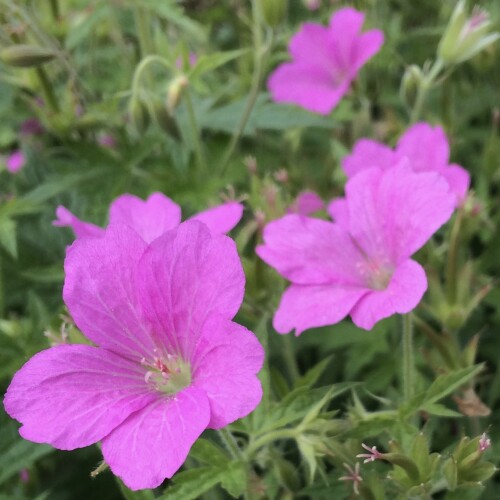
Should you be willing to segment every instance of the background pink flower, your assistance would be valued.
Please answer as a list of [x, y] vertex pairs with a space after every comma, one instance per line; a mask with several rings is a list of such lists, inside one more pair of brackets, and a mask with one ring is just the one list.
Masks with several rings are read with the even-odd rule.
[[14, 377], [4, 399], [5, 411], [23, 424], [19, 432], [26, 439], [70, 451], [102, 440], [103, 457], [112, 470], [133, 490], [156, 487], [177, 471], [184, 461], [193, 443], [207, 427], [217, 429], [251, 412], [261, 400], [262, 388], [256, 374], [262, 366], [264, 351], [253, 333], [231, 321], [241, 304], [244, 291], [244, 275], [234, 242], [224, 235], [213, 235], [201, 222], [189, 221], [164, 234], [149, 245], [133, 230], [123, 225], [110, 226], [100, 238], [79, 238], [68, 250], [65, 265], [64, 299], [77, 325], [98, 347], [87, 345], [59, 345], [36, 354]]
[[360, 34], [364, 19], [364, 14], [352, 8], [348, 7], [339, 10], [332, 16], [328, 27], [312, 23], [303, 24], [300, 31], [291, 38], [289, 46], [292, 61], [281, 65], [272, 73], [268, 81], [268, 87], [275, 102], [294, 103], [308, 110], [322, 114], [328, 114], [336, 105], [349, 88], [350, 84], [366, 61], [379, 51], [383, 41], [383, 33], [378, 30], [371, 30]]
[[16, 150], [9, 155], [6, 160], [6, 167], [9, 172], [13, 174], [17, 173], [25, 166], [26, 160], [24, 153], [20, 150]]
[[297, 336], [306, 329], [337, 323], [349, 314], [357, 326], [370, 330], [377, 321], [397, 313], [407, 313], [417, 306], [428, 285], [423, 267], [409, 257], [421, 248], [437, 229], [448, 220], [454, 210], [454, 198], [443, 178], [434, 173], [414, 173], [405, 163], [385, 171], [375, 168], [364, 171], [352, 178], [346, 185], [346, 196], [338, 206], [339, 221], [335, 223], [298, 215], [288, 215], [267, 225], [264, 231], [264, 244], [257, 248], [258, 255], [292, 283], [283, 296], [272, 323], [279, 333], [288, 333], [295, 328]]
[[444, 177], [459, 203], [465, 198], [470, 184], [470, 175], [464, 168], [456, 164], [449, 164], [450, 149], [448, 141], [444, 131], [440, 126], [433, 127], [427, 123], [422, 122], [412, 126], [401, 136], [395, 149], [390, 148], [379, 142], [368, 139], [361, 139], [355, 145], [352, 153], [343, 158], [342, 166], [347, 176], [351, 177], [357, 173], [369, 168], [378, 167], [383, 169], [390, 168], [398, 164], [403, 158], [407, 159], [411, 168], [416, 172], [433, 171]]
[[[155, 192], [145, 200], [129, 194], [121, 195], [113, 201], [110, 207], [109, 224], [125, 224], [132, 228], [148, 243], [152, 241], [166, 231], [177, 227], [181, 221], [181, 207], [161, 193]], [[198, 220], [204, 223], [215, 234], [227, 233], [237, 225], [243, 215], [243, 207], [240, 203], [232, 201], [211, 208], [195, 215], [189, 220]], [[80, 220], [63, 206], [59, 206], [56, 211], [57, 219], [52, 223], [56, 226], [68, 226], [72, 228], [77, 238], [99, 236], [104, 234], [104, 228]]]

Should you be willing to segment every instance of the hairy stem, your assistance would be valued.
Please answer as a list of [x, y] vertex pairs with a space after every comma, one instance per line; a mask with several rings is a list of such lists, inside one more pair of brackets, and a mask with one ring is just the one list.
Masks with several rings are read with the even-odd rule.
[[415, 379], [414, 374], [415, 372], [413, 346], [413, 326], [411, 313], [408, 313], [402, 316], [403, 322], [403, 389], [404, 401], [407, 402], [412, 398], [414, 391], [414, 387]]

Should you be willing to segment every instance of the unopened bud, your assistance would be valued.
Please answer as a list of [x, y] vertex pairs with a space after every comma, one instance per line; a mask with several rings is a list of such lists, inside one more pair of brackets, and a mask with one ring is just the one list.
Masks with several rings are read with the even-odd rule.
[[400, 95], [403, 102], [409, 109], [413, 109], [415, 105], [419, 89], [422, 83], [423, 79], [423, 73], [421, 69], [416, 65], [410, 65], [406, 70], [404, 74], [401, 82], [400, 91]]
[[159, 127], [163, 129], [166, 133], [174, 137], [179, 137], [179, 131], [176, 122], [174, 118], [167, 108], [168, 105], [161, 99], [155, 99], [152, 104], [151, 109], [153, 118]]
[[11, 66], [18, 67], [27, 68], [39, 66], [53, 59], [55, 55], [53, 51], [45, 48], [33, 45], [15, 45], [3, 49], [0, 53], [0, 60], [6, 64]]
[[150, 117], [147, 109], [140, 99], [134, 96], [130, 99], [129, 103], [128, 114], [129, 112], [130, 119], [137, 132], [144, 133], [147, 129], [149, 125], [150, 121]]
[[474, 9], [471, 16], [468, 18], [465, 9], [465, 1], [461, 0], [456, 6], [438, 48], [438, 55], [441, 60], [448, 64], [458, 64], [471, 58], [476, 54], [500, 38], [500, 33], [494, 33], [488, 34], [491, 23], [488, 12], [478, 8]]
[[183, 90], [189, 83], [189, 82], [185, 75], [180, 75], [173, 80], [168, 87], [167, 94], [167, 110], [171, 115], [179, 103]]
[[259, 3], [262, 16], [267, 25], [271, 27], [276, 27], [284, 21], [286, 15], [287, 7], [287, 0], [260, 0]]

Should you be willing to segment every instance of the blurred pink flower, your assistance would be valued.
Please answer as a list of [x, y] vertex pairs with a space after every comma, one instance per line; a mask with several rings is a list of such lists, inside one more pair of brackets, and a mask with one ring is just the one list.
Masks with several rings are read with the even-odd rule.
[[288, 213], [294, 213], [302, 215], [309, 215], [322, 210], [325, 209], [325, 205], [324, 201], [320, 198], [318, 194], [312, 191], [302, 191], [297, 197], [288, 210]]
[[292, 283], [285, 292], [272, 322], [278, 333], [287, 333], [294, 329], [297, 335], [310, 328], [335, 324], [349, 314], [357, 326], [369, 330], [379, 321], [396, 313], [407, 313], [418, 305], [427, 287], [427, 281], [424, 269], [410, 257], [423, 246], [436, 230], [450, 218], [454, 208], [454, 197], [443, 178], [435, 173], [416, 173], [403, 163], [386, 171], [373, 167], [351, 178], [346, 185], [346, 197], [338, 202], [335, 223], [299, 215], [287, 215], [266, 225], [263, 234], [264, 245], [257, 247], [257, 254]]
[[434, 171], [443, 177], [456, 197], [457, 204], [464, 200], [470, 184], [470, 175], [462, 166], [455, 164], [449, 164], [450, 149], [448, 141], [444, 131], [440, 126], [433, 127], [427, 123], [422, 122], [412, 126], [401, 136], [395, 149], [390, 148], [379, 142], [368, 139], [362, 139], [357, 142], [351, 154], [343, 158], [342, 166], [349, 179], [357, 173], [373, 167], [384, 169], [390, 168], [399, 163], [403, 157], [407, 159], [411, 168], [417, 172]]
[[6, 160], [6, 167], [9, 172], [13, 174], [17, 173], [25, 166], [26, 160], [24, 153], [20, 150], [16, 150], [9, 155]]
[[[190, 52], [188, 58], [188, 63], [189, 67], [193, 66], [197, 63], [198, 57], [196, 53]], [[175, 65], [177, 69], [183, 69], [183, 61], [182, 57], [178, 57], [175, 62]]]
[[[121, 195], [113, 201], [110, 207], [109, 224], [125, 224], [132, 228], [148, 243], [160, 236], [166, 231], [177, 227], [181, 221], [181, 207], [160, 192], [154, 192], [145, 201], [131, 194]], [[243, 207], [240, 202], [230, 201], [203, 211], [193, 216], [189, 220], [198, 220], [206, 224], [212, 233], [217, 234], [227, 233], [237, 225], [243, 215]], [[58, 206], [56, 212], [57, 218], [52, 224], [56, 226], [71, 226], [77, 238], [101, 236], [105, 233], [104, 229], [91, 223], [82, 221], [63, 206]]]
[[98, 144], [106, 148], [113, 149], [116, 147], [116, 140], [114, 136], [112, 134], [108, 133], [103, 133], [98, 136], [97, 140]]
[[294, 103], [310, 111], [326, 115], [336, 106], [365, 62], [378, 52], [383, 42], [383, 33], [378, 30], [371, 30], [364, 33], [360, 33], [364, 20], [364, 14], [350, 7], [346, 7], [335, 12], [331, 18], [329, 27], [311, 23], [305, 23], [299, 32], [292, 37], [289, 46], [292, 61], [281, 65], [272, 73], [268, 81], [268, 87], [275, 102]]
[[206, 428], [219, 429], [252, 412], [261, 400], [262, 387], [256, 375], [262, 366], [264, 351], [254, 334], [231, 320], [241, 305], [244, 293], [244, 274], [234, 241], [223, 235], [213, 235], [201, 222], [189, 221], [165, 233], [149, 245], [126, 225], [109, 226], [101, 238], [78, 239], [68, 250], [65, 262], [64, 300], [77, 326], [96, 346], [81, 344], [61, 345], [39, 352], [16, 373], [5, 395], [4, 406], [9, 415], [22, 423], [20, 434], [26, 439], [65, 450], [80, 448], [101, 441], [104, 460], [131, 490], [157, 487], [180, 468], [193, 444]]
[[21, 124], [20, 129], [20, 134], [25, 136], [34, 135], [40, 135], [44, 132], [44, 128], [40, 122], [37, 118], [32, 117], [27, 119]]
[[312, 11], [317, 10], [320, 8], [321, 4], [321, 0], [304, 0], [304, 5], [305, 3], [306, 8]]

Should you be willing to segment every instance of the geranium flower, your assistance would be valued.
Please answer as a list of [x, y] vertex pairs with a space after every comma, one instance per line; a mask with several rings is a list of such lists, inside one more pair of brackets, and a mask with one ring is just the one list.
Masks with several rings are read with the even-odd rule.
[[6, 167], [9, 173], [15, 174], [21, 170], [24, 166], [26, 162], [26, 158], [24, 154], [21, 150], [16, 150], [9, 155], [6, 160]]
[[470, 185], [470, 175], [462, 166], [455, 164], [449, 164], [450, 149], [446, 135], [443, 129], [439, 126], [432, 127], [431, 125], [422, 122], [412, 126], [403, 134], [394, 150], [377, 141], [366, 139], [359, 140], [354, 147], [353, 152], [342, 160], [342, 166], [347, 176], [351, 177], [357, 173], [368, 168], [377, 167], [384, 169], [392, 167], [400, 162], [402, 158], [407, 158], [410, 166], [415, 172], [434, 171], [443, 176], [456, 196], [458, 205], [465, 197]]
[[[110, 207], [109, 224], [124, 224], [129, 226], [141, 235], [144, 240], [149, 243], [166, 231], [177, 227], [181, 221], [181, 207], [160, 192], [154, 192], [145, 201], [131, 194], [121, 195], [113, 201]], [[243, 207], [240, 203], [232, 201], [211, 208], [195, 215], [189, 220], [198, 220], [206, 224], [213, 234], [225, 234], [235, 227], [240, 220], [243, 212]], [[56, 210], [57, 219], [52, 223], [56, 226], [71, 226], [77, 238], [102, 236], [105, 229], [90, 223], [82, 221], [63, 206], [59, 206]]]
[[297, 336], [306, 329], [337, 323], [349, 314], [357, 326], [369, 330], [380, 320], [396, 313], [408, 313], [419, 303], [427, 287], [426, 275], [423, 268], [410, 258], [452, 214], [454, 207], [454, 197], [443, 178], [435, 173], [416, 173], [405, 163], [385, 171], [377, 168], [371, 168], [356, 175], [346, 184], [346, 197], [337, 204], [337, 223], [298, 215], [288, 215], [267, 225], [263, 234], [264, 244], [257, 248], [258, 255], [292, 283], [283, 296], [274, 317], [274, 328], [280, 333], [288, 333], [295, 328]]
[[251, 412], [260, 402], [262, 390], [256, 374], [262, 366], [264, 351], [253, 333], [231, 321], [241, 304], [244, 292], [244, 275], [234, 242], [224, 235], [212, 235], [205, 225], [197, 221], [189, 221], [165, 233], [149, 245], [134, 231], [127, 226], [117, 225], [108, 227], [101, 238], [80, 238], [68, 249], [65, 265], [64, 300], [76, 324], [97, 347], [86, 345], [59, 345], [38, 353], [15, 374], [3, 403], [8, 414], [22, 423], [20, 434], [26, 439], [68, 451], [101, 441], [104, 459], [130, 489], [154, 488], [173, 475], [183, 463], [193, 443], [206, 428], [218, 429]]
[[334, 108], [342, 97], [346, 93], [361, 67], [374, 55], [378, 52], [383, 43], [383, 33], [378, 30], [371, 30], [364, 33], [360, 33], [364, 20], [364, 14], [352, 8], [348, 7], [339, 10], [333, 14], [328, 27], [313, 23], [303, 23], [301, 30], [290, 39], [289, 50], [293, 61], [281, 65], [273, 72], [268, 81], [268, 87], [275, 101], [296, 104], [310, 111], [326, 115]]
[[288, 209], [288, 213], [296, 213], [302, 215], [309, 215], [314, 213], [325, 209], [325, 202], [320, 198], [318, 194], [312, 191], [302, 191], [297, 197]]

